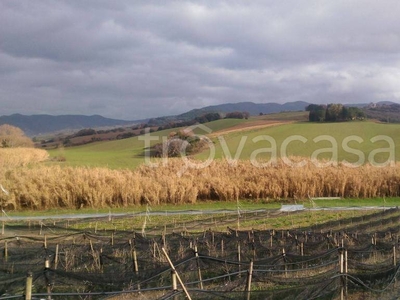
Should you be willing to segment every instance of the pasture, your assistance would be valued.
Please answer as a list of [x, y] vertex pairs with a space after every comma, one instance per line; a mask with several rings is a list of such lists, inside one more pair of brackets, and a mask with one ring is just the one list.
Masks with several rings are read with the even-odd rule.
[[[286, 113], [269, 116], [254, 117], [247, 120], [238, 120], [232, 119], [213, 121], [194, 128], [194, 133], [200, 137], [207, 136], [211, 142], [201, 153], [195, 154], [193, 158], [201, 160], [229, 158], [243, 160], [248, 160], [254, 157], [259, 161], [270, 160], [274, 154], [278, 159], [284, 155], [310, 158], [314, 155], [319, 160], [333, 160], [355, 164], [374, 162], [378, 164], [387, 162], [392, 159], [396, 161], [400, 160], [400, 139], [398, 135], [400, 124], [383, 124], [370, 121], [334, 123], [313, 123], [298, 121], [305, 115], [298, 113]], [[49, 150], [50, 155], [55, 161], [51, 163], [72, 166], [105, 167], [113, 169], [133, 169], [145, 163], [145, 155], [151, 146], [162, 141], [168, 137], [171, 132], [175, 132], [185, 128], [176, 128], [150, 133], [147, 146], [143, 136], [120, 140], [97, 142], [81, 146]], [[62, 162], [56, 162], [62, 156]], [[210, 153], [210, 146], [214, 152]], [[291, 116], [296, 122], [291, 120]]]
[[[400, 159], [400, 146], [400, 138], [398, 134], [400, 130], [400, 124], [383, 124], [365, 121], [365, 122], [319, 123], [300, 122], [287, 124], [280, 124], [276, 126], [265, 126], [265, 128], [251, 128], [247, 131], [245, 128], [241, 131], [213, 134], [218, 137], [212, 139], [215, 150], [214, 157], [219, 159], [229, 157], [248, 161], [259, 150], [258, 159], [270, 160], [272, 151], [276, 153], [276, 157], [282, 157], [282, 150], [287, 157], [294, 156], [311, 158], [314, 152], [317, 159], [331, 159], [336, 156], [339, 162], [357, 163], [362, 156], [364, 163], [368, 162], [369, 156], [373, 153], [373, 159], [378, 163], [385, 163], [389, 158], [389, 149], [391, 145], [382, 137], [388, 137], [388, 141], [393, 141], [393, 154], [396, 161]], [[209, 157], [211, 151], [207, 150], [195, 156], [199, 159], [204, 159]]]
[[[120, 140], [96, 142], [79, 146], [54, 149], [48, 151], [50, 155], [54, 160], [51, 164], [58, 164], [71, 166], [92, 167], [105, 167], [113, 169], [133, 169], [141, 165], [145, 162], [144, 156], [147, 151], [145, 141], [143, 141], [143, 136], [129, 138]], [[212, 131], [222, 130], [246, 122], [251, 122], [251, 120], [239, 120], [231, 119], [207, 123], [207, 127]], [[150, 133], [151, 139], [149, 143], [150, 146], [163, 141], [163, 137], [167, 138], [171, 132], [175, 132], [185, 128], [175, 128]], [[56, 161], [61, 157], [64, 158], [61, 163]]]

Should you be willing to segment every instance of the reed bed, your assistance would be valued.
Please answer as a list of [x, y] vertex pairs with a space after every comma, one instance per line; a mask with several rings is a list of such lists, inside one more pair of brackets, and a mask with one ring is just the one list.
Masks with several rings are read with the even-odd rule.
[[369, 165], [364, 165], [357, 168], [350, 168], [343, 165], [319, 168], [310, 162], [304, 167], [291, 167], [280, 161], [276, 165], [265, 167], [254, 167], [250, 161], [239, 161], [235, 164], [222, 160], [216, 160], [204, 168], [186, 168], [185, 162], [180, 159], [169, 159], [168, 163], [161, 164], [157, 167], [142, 166], [134, 170], [113, 170], [102, 168], [48, 166], [40, 164], [33, 165], [28, 168], [22, 167], [13, 168], [2, 174], [2, 184], [9, 190], [9, 195], [0, 194], [1, 206], [14, 209], [83, 208], [123, 207], [148, 204], [153, 205], [169, 203], [174, 204], [194, 203], [201, 200], [234, 201], [241, 199], [262, 199], [266, 201], [293, 199], [301, 201], [310, 197], [321, 197], [366, 198], [400, 196], [400, 164], [390, 167], [379, 168]]
[[4, 170], [5, 169], [13, 168], [17, 167], [26, 166], [30, 164], [45, 161], [50, 157], [47, 151], [41, 149], [29, 148], [0, 148], [0, 169]]

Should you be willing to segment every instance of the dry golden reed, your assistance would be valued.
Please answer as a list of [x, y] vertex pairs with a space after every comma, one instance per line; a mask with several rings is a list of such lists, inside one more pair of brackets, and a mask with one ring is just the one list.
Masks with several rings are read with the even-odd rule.
[[47, 151], [41, 149], [29, 148], [0, 148], [0, 168], [4, 170], [6, 168], [13, 168], [23, 166], [25, 166], [29, 164], [41, 162], [46, 160], [50, 157]]
[[291, 167], [280, 161], [275, 166], [263, 167], [254, 167], [250, 161], [239, 161], [234, 165], [222, 160], [213, 161], [209, 166], [199, 169], [185, 169], [185, 163], [180, 159], [169, 159], [168, 163], [158, 167], [142, 166], [135, 170], [112, 170], [105, 168], [97, 168], [46, 166], [39, 164], [29, 167], [16, 167], [4, 174], [2, 185], [10, 191], [9, 195], [0, 195], [3, 207], [14, 209], [78, 208], [85, 207], [99, 208], [104, 207], [121, 207], [147, 204], [154, 205], [168, 203], [174, 204], [193, 203], [200, 200], [235, 201], [239, 199], [258, 199], [275, 200], [296, 199], [301, 200], [310, 197], [350, 197], [354, 198], [389, 197], [400, 195], [400, 164], [390, 167], [379, 168], [369, 165], [351, 168], [342, 165], [319, 168], [310, 162], [304, 167]]

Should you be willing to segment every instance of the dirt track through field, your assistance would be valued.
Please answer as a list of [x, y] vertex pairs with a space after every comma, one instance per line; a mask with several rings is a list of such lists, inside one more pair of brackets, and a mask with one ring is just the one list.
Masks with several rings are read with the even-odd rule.
[[212, 137], [216, 137], [219, 136], [236, 132], [255, 130], [261, 129], [269, 127], [276, 126], [293, 123], [293, 121], [278, 121], [280, 122], [274, 121], [256, 121], [249, 123], [241, 124], [225, 129], [220, 130], [212, 133], [208, 136]]

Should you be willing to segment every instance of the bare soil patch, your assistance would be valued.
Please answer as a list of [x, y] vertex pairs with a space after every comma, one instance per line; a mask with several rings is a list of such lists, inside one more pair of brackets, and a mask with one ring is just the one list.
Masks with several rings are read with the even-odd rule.
[[257, 120], [257, 121], [246, 123], [236, 125], [232, 127], [214, 132], [210, 134], [210, 137], [214, 137], [218, 136], [232, 133], [237, 132], [255, 130], [262, 129], [268, 127], [276, 126], [293, 123], [293, 121], [281, 121]]

